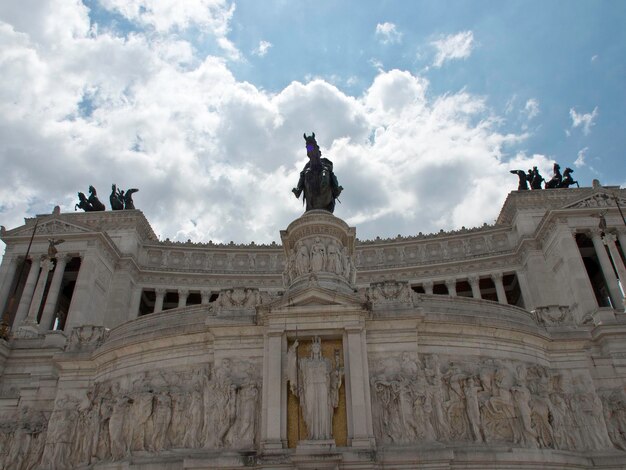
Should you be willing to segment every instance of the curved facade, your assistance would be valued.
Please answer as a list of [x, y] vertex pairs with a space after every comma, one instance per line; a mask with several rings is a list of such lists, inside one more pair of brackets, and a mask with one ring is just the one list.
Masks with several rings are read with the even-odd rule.
[[[356, 238], [358, 229], [325, 211], [309, 211], [281, 231], [281, 245], [227, 245], [159, 242], [141, 211], [52, 214], [25, 220], [26, 225], [1, 232], [7, 249], [0, 268], [0, 301], [8, 327], [0, 340], [0, 467], [14, 469], [203, 469], [244, 467], [261, 469], [566, 468], [622, 469], [626, 460], [626, 319], [624, 312], [626, 226], [619, 207], [626, 206], [626, 190], [599, 186], [590, 188], [511, 192], [495, 225], [436, 234], [361, 241]], [[50, 239], [64, 241], [50, 249]]]

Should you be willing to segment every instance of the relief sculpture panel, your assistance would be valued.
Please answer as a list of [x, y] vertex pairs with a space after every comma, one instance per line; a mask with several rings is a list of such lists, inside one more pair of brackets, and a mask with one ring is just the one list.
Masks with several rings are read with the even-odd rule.
[[625, 447], [626, 397], [623, 390], [602, 392], [602, 400], [596, 391], [590, 376], [585, 373], [562, 372], [537, 365], [503, 360], [485, 359], [475, 362], [464, 360], [443, 359], [433, 355], [427, 356], [419, 362], [407, 352], [398, 357], [380, 359], [370, 364], [370, 377], [375, 436], [381, 443], [400, 444], [419, 442], [443, 442], [506, 443], [528, 448], [545, 448], [566, 450], [589, 451]]

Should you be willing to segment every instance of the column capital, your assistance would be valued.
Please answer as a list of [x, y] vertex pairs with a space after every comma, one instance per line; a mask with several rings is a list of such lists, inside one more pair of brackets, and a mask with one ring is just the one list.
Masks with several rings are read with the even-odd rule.
[[426, 281], [424, 281], [422, 282], [422, 286], [426, 288], [427, 287], [428, 287], [432, 288], [434, 285], [434, 281], [430, 280]]
[[178, 294], [181, 295], [188, 295], [189, 293], [189, 289], [187, 288], [179, 288], [178, 290]]
[[605, 233], [602, 229], [598, 228], [593, 228], [589, 230], [589, 232], [593, 238], [591, 239], [595, 238], [600, 239]]
[[605, 233], [604, 237], [603, 238], [603, 242], [606, 246], [607, 245], [610, 243], [616, 243], [614, 242], [618, 239], [617, 238], [616, 234], [612, 233]]
[[475, 274], [472, 274], [467, 277], [468, 282], [470, 285], [473, 284], [478, 284], [479, 280], [479, 276]]
[[499, 272], [495, 272], [497, 273], [491, 273], [490, 275], [493, 281], [496, 282], [501, 282], [503, 278], [503, 273]]
[[159, 287], [154, 289], [157, 296], [163, 296], [166, 294], [167, 290], [167, 289]]

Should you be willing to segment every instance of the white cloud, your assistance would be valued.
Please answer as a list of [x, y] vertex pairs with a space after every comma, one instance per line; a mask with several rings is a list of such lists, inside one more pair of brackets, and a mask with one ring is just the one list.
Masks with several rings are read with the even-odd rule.
[[527, 101], [525, 105], [524, 110], [528, 120], [531, 120], [537, 116], [540, 112], [539, 104], [537, 100], [533, 98], [532, 98], [528, 100]]
[[591, 131], [591, 127], [595, 125], [594, 121], [598, 115], [598, 107], [596, 106], [591, 113], [579, 113], [573, 108], [570, 109], [570, 116], [572, 120], [572, 128], [582, 127], [583, 133], [584, 135], [588, 135]]
[[272, 46], [272, 43], [269, 42], [262, 39], [259, 43], [258, 47], [253, 51], [253, 54], [258, 56], [260, 57], [264, 57]]
[[578, 168], [585, 166], [586, 166], [585, 157], [586, 159], [586, 153], [588, 149], [588, 147], [586, 147], [578, 151], [576, 160], [574, 161], [574, 165]]
[[445, 36], [444, 38], [434, 41], [431, 43], [435, 48], [437, 52], [433, 65], [436, 67], [440, 67], [447, 61], [455, 59], [464, 59], [470, 56], [473, 48], [474, 40], [472, 31], [465, 31], [456, 34]]
[[[72, 21], [72, 35], [59, 34], [55, 25], [47, 35], [27, 22], [0, 22], [0, 163], [0, 220], [9, 228], [21, 224], [25, 215], [50, 212], [57, 203], [65, 211], [73, 211], [77, 193], [93, 184], [105, 202], [112, 182], [123, 188], [139, 187], [134, 200], [162, 238], [268, 243], [279, 238], [279, 231], [304, 211], [290, 192], [306, 159], [302, 133], [315, 131], [324, 154], [333, 160], [340, 183], [346, 188], [335, 214], [356, 225], [360, 238], [433, 231], [480, 224], [494, 220], [508, 191], [518, 184], [509, 173], [506, 151], [525, 137], [499, 132], [499, 117], [491, 114], [483, 99], [464, 91], [439, 96], [428, 94], [429, 81], [406, 70], [379, 71], [362, 96], [350, 96], [323, 79], [292, 83], [272, 94], [235, 78], [224, 57], [200, 57], [192, 45], [160, 23], [163, 34], [134, 34], [120, 38], [111, 31], [92, 31], [82, 3], [65, 16]], [[29, 11], [39, 24], [51, 23], [52, 12]], [[521, 156], [514, 163], [525, 169], [541, 158]], [[144, 22], [131, 11], [127, 16], [133, 21]], [[171, 24], [186, 24], [182, 18]]]
[[227, 37], [230, 29], [229, 25], [235, 10], [235, 4], [228, 0], [100, 0], [101, 5], [106, 9], [117, 12], [127, 19], [141, 26], [151, 29], [160, 34], [183, 31], [194, 26], [204, 33], [212, 34], [229, 59], [237, 60], [241, 58], [241, 54], [234, 45]]
[[384, 44], [388, 44], [401, 43], [402, 33], [398, 31], [395, 24], [388, 22], [377, 24], [375, 33], [380, 42]]

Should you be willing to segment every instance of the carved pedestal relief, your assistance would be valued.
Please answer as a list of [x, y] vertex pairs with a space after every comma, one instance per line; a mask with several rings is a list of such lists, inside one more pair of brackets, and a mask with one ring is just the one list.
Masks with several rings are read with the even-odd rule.
[[304, 441], [314, 441], [333, 442], [338, 446], [347, 446], [347, 422], [342, 343], [340, 339], [326, 339], [322, 340], [318, 337], [302, 339], [290, 341], [287, 356], [286, 385], [288, 387], [287, 412], [288, 447], [292, 448]]

